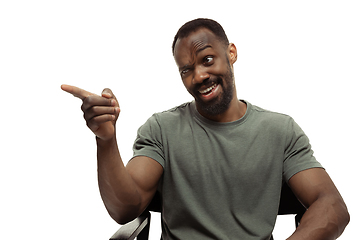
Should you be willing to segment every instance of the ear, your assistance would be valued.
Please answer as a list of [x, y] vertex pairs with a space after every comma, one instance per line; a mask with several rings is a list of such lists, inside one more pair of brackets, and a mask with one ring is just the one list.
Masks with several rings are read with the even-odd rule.
[[230, 43], [228, 47], [228, 57], [231, 64], [232, 65], [236, 62], [237, 58], [237, 50], [235, 44], [231, 43]]

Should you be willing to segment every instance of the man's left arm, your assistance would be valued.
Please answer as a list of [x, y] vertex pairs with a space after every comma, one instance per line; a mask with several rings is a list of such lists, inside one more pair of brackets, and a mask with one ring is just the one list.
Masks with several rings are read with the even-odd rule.
[[313, 168], [299, 172], [289, 179], [289, 185], [294, 193], [302, 203], [308, 209], [303, 216], [298, 227], [294, 233], [288, 240], [298, 240], [302, 239], [311, 240], [336, 239], [341, 235], [350, 220], [350, 216], [344, 201], [331, 179], [324, 169], [320, 168]]

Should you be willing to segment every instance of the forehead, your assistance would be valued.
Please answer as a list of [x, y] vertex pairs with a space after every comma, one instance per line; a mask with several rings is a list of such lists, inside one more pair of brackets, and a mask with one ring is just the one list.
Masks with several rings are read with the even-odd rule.
[[192, 33], [187, 37], [177, 40], [174, 50], [174, 54], [175, 60], [178, 66], [184, 62], [194, 58], [197, 54], [200, 51], [207, 46], [211, 46], [214, 50], [220, 48], [221, 44], [215, 34], [206, 28], [202, 28]]

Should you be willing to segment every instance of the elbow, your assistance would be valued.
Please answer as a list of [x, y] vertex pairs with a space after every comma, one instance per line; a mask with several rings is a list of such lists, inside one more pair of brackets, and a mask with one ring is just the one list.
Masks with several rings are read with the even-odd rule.
[[121, 225], [127, 224], [128, 223], [134, 220], [137, 216], [136, 214], [115, 214], [117, 215], [113, 214], [110, 214], [111, 218], [116, 222]]
[[324, 230], [330, 234], [331, 232], [331, 236], [336, 237], [333, 239], [340, 237], [340, 236], [344, 231], [346, 227], [350, 221], [350, 215], [348, 211], [347, 207], [341, 196], [332, 197], [326, 196], [328, 197], [321, 198], [319, 204], [324, 207], [325, 212], [324, 210], [321, 214], [318, 215], [321, 216], [325, 220], [324, 223]]
[[109, 211], [109, 209], [107, 209], [108, 211], [108, 213], [113, 220], [117, 223], [121, 225], [126, 224], [120, 214], [117, 214], [119, 213]]
[[111, 216], [114, 221], [121, 225], [122, 225], [126, 224], [134, 219], [134, 218], [117, 217], [115, 217]]
[[107, 209], [110, 216], [114, 221], [121, 225], [123, 225], [135, 219], [139, 214], [139, 207], [131, 207], [129, 206], [124, 209], [117, 209], [112, 211], [109, 209]]
[[350, 214], [347, 209], [345, 205], [345, 207], [346, 209], [344, 211], [343, 216], [344, 214], [343, 218], [343, 222], [345, 227], [344, 228], [349, 224], [350, 220]]
[[346, 210], [345, 209], [342, 213], [340, 218], [338, 222], [337, 229], [337, 237], [340, 237], [341, 235], [344, 231], [347, 225], [349, 224], [350, 220], [350, 215], [348, 211]]
[[350, 214], [344, 201], [342, 201], [343, 205], [342, 203], [343, 207], [342, 206], [343, 210], [343, 218], [344, 228], [349, 224], [350, 220]]
[[346, 205], [344, 201], [341, 199], [338, 204], [338, 237], [342, 234], [348, 224], [349, 224], [350, 220], [350, 215]]
[[113, 198], [110, 202], [110, 200], [102, 196], [103, 197], [103, 201], [106, 209], [111, 218], [116, 222], [121, 225], [125, 224], [135, 219], [141, 212], [140, 213], [141, 207], [141, 203], [140, 201], [124, 202], [121, 201], [117, 198]]

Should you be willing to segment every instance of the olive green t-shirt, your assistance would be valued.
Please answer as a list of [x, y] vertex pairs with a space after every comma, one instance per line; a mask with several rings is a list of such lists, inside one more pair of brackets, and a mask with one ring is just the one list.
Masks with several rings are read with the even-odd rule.
[[300, 171], [311, 168], [322, 167], [316, 160], [311, 149], [308, 138], [292, 118], [286, 115], [267, 111], [244, 101], [247, 105], [246, 114], [239, 120], [228, 123], [219, 123], [208, 120], [198, 113], [194, 102], [187, 103], [167, 111], [155, 114], [147, 120], [145, 124], [139, 128], [137, 138], [134, 144], [134, 156], [146, 156], [152, 158], [163, 166], [164, 172], [158, 188], [163, 198], [162, 221], [162, 239], [257, 239], [269, 239], [273, 230], [278, 210], [282, 183], [289, 180], [292, 176]]

